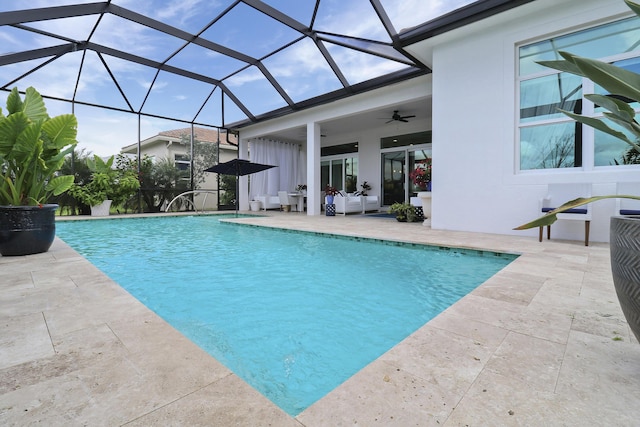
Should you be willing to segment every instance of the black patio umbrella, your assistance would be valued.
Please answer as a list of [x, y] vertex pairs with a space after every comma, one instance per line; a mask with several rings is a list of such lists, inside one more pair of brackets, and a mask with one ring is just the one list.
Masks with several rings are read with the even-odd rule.
[[252, 174], [272, 168], [277, 166], [250, 162], [249, 160], [243, 159], [233, 159], [233, 160], [212, 166], [204, 170], [206, 172], [211, 172], [226, 175], [236, 175], [236, 198], [235, 196], [236, 217], [238, 212], [239, 181], [238, 177], [242, 176]]

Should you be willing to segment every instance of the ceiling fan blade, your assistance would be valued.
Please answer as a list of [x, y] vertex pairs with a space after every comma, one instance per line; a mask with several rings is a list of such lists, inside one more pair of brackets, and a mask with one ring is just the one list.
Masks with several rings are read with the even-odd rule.
[[417, 116], [415, 115], [410, 115], [408, 116], [404, 116], [400, 117], [403, 119], [414, 118]]
[[408, 122], [408, 120], [404, 119], [405, 118], [401, 118], [397, 120], [403, 122], [409, 123]]
[[395, 119], [391, 119], [389, 120], [384, 124], [392, 123], [391, 122], [395, 121]]

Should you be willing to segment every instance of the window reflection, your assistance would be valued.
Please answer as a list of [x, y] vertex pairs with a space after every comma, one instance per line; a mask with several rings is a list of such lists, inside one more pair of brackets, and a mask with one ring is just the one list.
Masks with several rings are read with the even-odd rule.
[[551, 125], [528, 127], [521, 129], [520, 146], [520, 168], [523, 170], [535, 169], [564, 168], [581, 166], [581, 139], [576, 132], [576, 127], [581, 128], [574, 122], [570, 122]]
[[[603, 109], [583, 99], [583, 86], [593, 84], [587, 80], [571, 74], [556, 72], [537, 63], [538, 61], [562, 59], [558, 52], [567, 51], [577, 55], [593, 58], [610, 58], [616, 55], [620, 59], [615, 64], [635, 72], [640, 71], [640, 18], [634, 17], [523, 46], [519, 49], [519, 88], [520, 98], [519, 121], [519, 136], [520, 170], [583, 167], [583, 146], [593, 150], [593, 164], [584, 164], [586, 168], [627, 164], [636, 161], [636, 156], [628, 156], [629, 145], [614, 138], [596, 131], [582, 134], [582, 126], [559, 111], [559, 109], [602, 118]], [[608, 94], [601, 88], [596, 86], [591, 93]]]

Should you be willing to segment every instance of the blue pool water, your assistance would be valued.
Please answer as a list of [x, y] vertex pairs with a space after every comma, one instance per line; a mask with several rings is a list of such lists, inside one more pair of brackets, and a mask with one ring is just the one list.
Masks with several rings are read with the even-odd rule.
[[290, 232], [224, 223], [211, 216], [192, 216], [57, 222], [57, 235], [156, 313], [288, 413], [295, 416], [455, 302], [513, 260], [514, 256], [472, 251], [433, 248], [417, 245], [398, 245], [369, 240], [329, 237], [311, 233]]

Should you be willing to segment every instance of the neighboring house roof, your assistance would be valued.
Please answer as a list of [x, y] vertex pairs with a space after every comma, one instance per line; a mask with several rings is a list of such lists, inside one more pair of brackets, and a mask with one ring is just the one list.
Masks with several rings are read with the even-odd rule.
[[[196, 139], [203, 142], [217, 142], [219, 138], [221, 143], [225, 142], [226, 132], [215, 129], [211, 129], [195, 127], [194, 132]], [[159, 132], [158, 136], [165, 136], [180, 139], [182, 135], [190, 135], [191, 131], [191, 128], [182, 128], [178, 129], [163, 131]], [[234, 136], [231, 134], [230, 139]]]
[[[220, 149], [237, 150], [233, 144], [237, 144], [237, 136], [233, 134], [229, 134], [223, 129], [219, 129], [194, 127], [194, 134], [197, 141], [214, 143], [220, 140]], [[140, 142], [141, 147], [149, 147], [158, 144], [163, 144], [176, 142], [180, 142], [183, 135], [191, 135], [191, 127], [162, 131], [155, 135]], [[134, 143], [121, 148], [121, 152], [133, 154], [137, 153], [138, 144]], [[232, 144], [227, 141], [227, 138]]]

